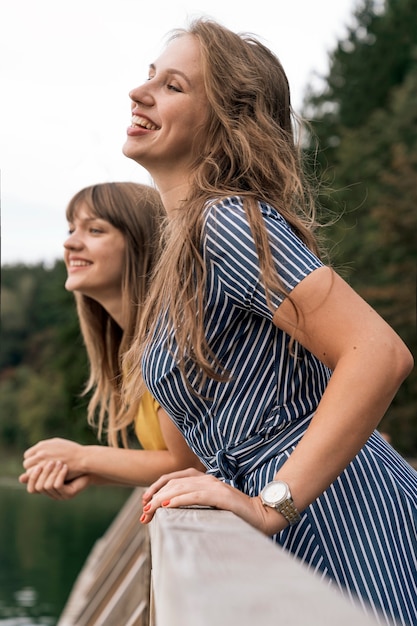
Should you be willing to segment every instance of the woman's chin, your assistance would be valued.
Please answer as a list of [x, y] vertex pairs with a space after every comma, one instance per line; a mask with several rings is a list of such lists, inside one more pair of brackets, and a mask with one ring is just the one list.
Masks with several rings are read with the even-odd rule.
[[79, 285], [77, 285], [77, 283], [79, 281], [75, 281], [70, 275], [66, 280], [64, 286], [66, 290], [72, 292], [77, 291], [77, 286], [79, 291]]
[[128, 136], [125, 142], [122, 147], [122, 151], [123, 155], [135, 161], [136, 161], [136, 154], [135, 147], [129, 137]]

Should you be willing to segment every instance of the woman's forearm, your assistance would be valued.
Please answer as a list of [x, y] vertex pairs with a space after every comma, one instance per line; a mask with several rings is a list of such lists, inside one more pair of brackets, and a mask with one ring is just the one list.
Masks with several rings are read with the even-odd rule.
[[314, 500], [334, 481], [360, 450], [379, 423], [390, 404], [404, 378], [408, 375], [412, 364], [410, 354], [399, 341], [394, 340], [392, 344], [378, 347], [373, 353], [366, 352], [348, 355], [339, 361], [309, 427], [293, 453], [277, 474], [277, 478], [290, 484], [293, 498], [297, 507], [302, 510]]
[[147, 486], [156, 480], [163, 474], [182, 469], [190, 466], [201, 467], [197, 459], [190, 463], [189, 457], [183, 460], [167, 450], [137, 450], [90, 445], [92, 446], [83, 446], [82, 461], [82, 473], [93, 475], [102, 480], [101, 484], [115, 484], [131, 486]]
[[375, 311], [338, 276], [326, 267], [314, 272], [295, 288], [292, 295], [301, 312], [297, 318], [289, 302], [284, 302], [275, 315], [275, 323], [290, 334], [294, 333], [296, 340], [325, 364], [333, 373], [307, 430], [292, 454], [277, 474], [278, 478], [288, 483], [295, 504], [300, 511], [306, 508], [338, 477], [360, 450], [379, 423], [401, 384], [412, 369], [413, 361], [411, 354], [400, 338]]

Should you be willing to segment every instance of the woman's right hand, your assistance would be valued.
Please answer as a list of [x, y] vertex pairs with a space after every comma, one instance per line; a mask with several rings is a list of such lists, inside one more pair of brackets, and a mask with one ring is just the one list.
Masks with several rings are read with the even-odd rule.
[[84, 450], [84, 446], [73, 441], [61, 438], [50, 438], [52, 439], [43, 440], [39, 442], [25, 451], [23, 465], [26, 471], [39, 465], [45, 466], [49, 462], [58, 460], [67, 467], [66, 481], [69, 481], [83, 474], [82, 461]]
[[33, 494], [43, 494], [55, 500], [67, 500], [72, 498], [85, 489], [91, 482], [89, 475], [80, 475], [75, 478], [68, 480], [68, 466], [60, 461], [53, 460], [33, 466], [19, 477], [19, 482], [27, 485], [27, 492]]
[[259, 496], [252, 497], [211, 475], [190, 468], [163, 476], [146, 490], [143, 497], [143, 512], [140, 518], [141, 524], [147, 524], [151, 522], [156, 510], [161, 507], [168, 508], [203, 506], [230, 511], [268, 536], [271, 536], [283, 530], [289, 524], [282, 515], [270, 507], [264, 506]]

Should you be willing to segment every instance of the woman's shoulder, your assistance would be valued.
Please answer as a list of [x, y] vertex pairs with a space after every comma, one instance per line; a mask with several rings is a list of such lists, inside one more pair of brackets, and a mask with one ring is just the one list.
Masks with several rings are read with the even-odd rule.
[[[207, 224], [230, 218], [247, 220], [247, 216], [244, 205], [244, 197], [240, 195], [232, 195], [219, 198], [213, 199], [206, 202], [205, 209], [205, 220]], [[290, 227], [288, 223], [275, 206], [262, 199], [257, 199], [256, 202], [260, 212], [264, 217], [273, 219], [282, 222], [286, 227]]]
[[[223, 235], [229, 237], [237, 238], [242, 240], [252, 240], [253, 234], [251, 229], [250, 222], [244, 203], [244, 197], [239, 195], [232, 195], [208, 201], [206, 204], [204, 214], [204, 223], [203, 230], [206, 236], [211, 237], [216, 240]], [[259, 211], [263, 218], [266, 229], [271, 233], [292, 233], [293, 231], [290, 224], [282, 215], [275, 206], [263, 200], [256, 200]]]
[[160, 406], [156, 399], [151, 395], [149, 391], [145, 391], [140, 402], [135, 422], [135, 433], [143, 448], [147, 450], [161, 450], [166, 449], [166, 447], [160, 427], [158, 416], [158, 410]]
[[217, 217], [230, 213], [244, 213], [244, 204], [243, 197], [238, 195], [234, 195], [232, 196], [228, 196], [210, 199], [205, 204], [204, 212], [206, 221], [212, 220]]
[[[242, 266], [258, 268], [259, 260], [258, 249], [260, 244], [256, 232], [259, 227], [259, 222], [248, 217], [242, 196], [236, 195], [214, 200], [206, 206], [205, 227], [202, 245], [207, 257], [222, 265], [229, 264], [239, 265], [239, 272]], [[262, 216], [271, 252], [280, 274], [287, 272], [289, 267], [295, 267], [295, 275], [304, 275], [308, 268], [314, 269], [323, 265], [315, 253], [311, 251], [276, 207], [264, 200], [257, 200], [257, 206]]]
[[204, 249], [210, 253], [223, 255], [225, 249], [229, 250], [230, 246], [237, 245], [239, 241], [242, 246], [250, 237], [250, 229], [244, 207], [242, 196], [226, 196], [228, 197], [217, 198], [206, 203], [204, 211], [203, 236], [202, 244]]

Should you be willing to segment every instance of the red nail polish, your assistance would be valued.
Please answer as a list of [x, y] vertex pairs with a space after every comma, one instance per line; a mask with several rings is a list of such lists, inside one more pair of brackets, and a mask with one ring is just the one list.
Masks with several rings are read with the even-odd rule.
[[145, 513], [144, 515], [143, 513], [142, 516], [140, 518], [140, 522], [143, 523], [145, 521], [146, 517]]
[[162, 506], [165, 507], [166, 507], [170, 504], [170, 500], [166, 500], [162, 502]]
[[147, 505], [143, 507], [143, 511], [147, 512], [148, 511], [150, 510], [151, 506], [150, 502], [148, 505], [147, 503]]

